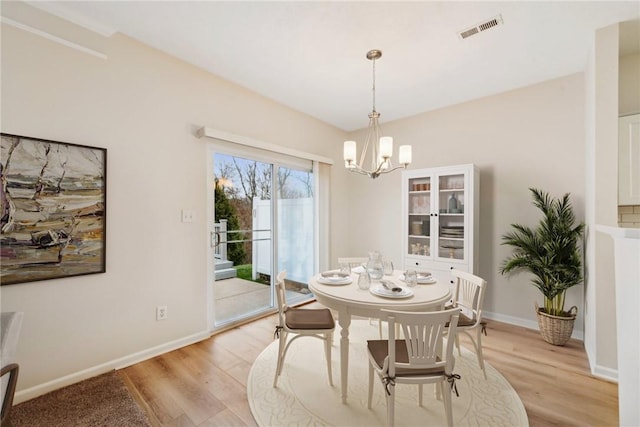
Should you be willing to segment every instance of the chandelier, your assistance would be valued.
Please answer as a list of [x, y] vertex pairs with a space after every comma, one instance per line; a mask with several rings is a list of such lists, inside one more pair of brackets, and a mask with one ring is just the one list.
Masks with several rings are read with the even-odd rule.
[[[345, 166], [349, 170], [369, 177], [374, 179], [382, 174], [389, 173], [401, 168], [406, 168], [411, 162], [412, 153], [410, 145], [403, 145], [399, 147], [399, 162], [400, 166], [393, 167], [391, 160], [393, 152], [393, 138], [388, 136], [382, 136], [382, 130], [379, 123], [380, 114], [375, 110], [375, 61], [381, 57], [382, 51], [373, 49], [366, 53], [366, 57], [373, 62], [373, 84], [372, 88], [373, 98], [373, 105], [372, 112], [368, 115], [369, 119], [368, 132], [360, 158], [359, 162], [356, 164], [357, 150], [356, 141], [345, 141], [343, 151]], [[371, 155], [371, 169], [364, 168], [365, 159], [370, 145], [372, 150]]]

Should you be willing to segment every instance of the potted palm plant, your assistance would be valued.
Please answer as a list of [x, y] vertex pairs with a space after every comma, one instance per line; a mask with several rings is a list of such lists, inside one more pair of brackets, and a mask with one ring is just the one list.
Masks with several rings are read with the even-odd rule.
[[524, 271], [533, 274], [532, 284], [541, 291], [544, 297], [544, 307], [536, 307], [538, 322], [542, 336], [548, 342], [555, 345], [564, 345], [571, 336], [573, 325], [577, 312], [577, 307], [573, 306], [568, 312], [564, 309], [566, 290], [583, 282], [582, 255], [580, 244], [584, 228], [584, 223], [577, 224], [568, 192], [561, 198], [551, 198], [549, 194], [538, 189], [530, 188], [533, 196], [533, 204], [542, 211], [543, 217], [535, 229], [519, 224], [511, 224], [512, 230], [502, 236], [502, 244], [511, 246], [513, 250], [512, 254], [504, 260], [500, 269], [501, 274]]

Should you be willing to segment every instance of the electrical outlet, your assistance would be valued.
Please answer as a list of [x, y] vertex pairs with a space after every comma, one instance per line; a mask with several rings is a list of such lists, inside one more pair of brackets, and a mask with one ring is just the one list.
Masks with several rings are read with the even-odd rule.
[[158, 321], [168, 319], [167, 306], [157, 306], [156, 309], [156, 320]]

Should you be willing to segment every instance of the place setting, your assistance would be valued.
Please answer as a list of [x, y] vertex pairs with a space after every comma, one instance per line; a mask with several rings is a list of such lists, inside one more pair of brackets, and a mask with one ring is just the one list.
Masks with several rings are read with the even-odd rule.
[[391, 281], [382, 279], [379, 283], [374, 285], [369, 288], [369, 292], [374, 295], [381, 297], [388, 298], [408, 298], [414, 295], [411, 289], [399, 286]]
[[415, 280], [416, 284], [423, 285], [428, 285], [437, 283], [437, 280], [432, 276], [431, 272], [423, 271], [425, 272], [419, 272], [411, 270], [401, 274], [399, 280], [406, 283], [411, 283]]
[[346, 272], [339, 270], [329, 270], [331, 271], [322, 272], [317, 279], [318, 283], [326, 285], [336, 285], [334, 286], [346, 285], [352, 283], [352, 278], [350, 274]]
[[[416, 280], [405, 281], [405, 286], [398, 284], [393, 280], [384, 277], [394, 277], [394, 272], [393, 263], [385, 260], [382, 264], [382, 269], [365, 269], [357, 276], [356, 283], [359, 289], [363, 290], [367, 290], [372, 294], [379, 297], [388, 298], [399, 299], [412, 297], [414, 293], [410, 288], [417, 284]], [[409, 272], [409, 277], [415, 277]]]

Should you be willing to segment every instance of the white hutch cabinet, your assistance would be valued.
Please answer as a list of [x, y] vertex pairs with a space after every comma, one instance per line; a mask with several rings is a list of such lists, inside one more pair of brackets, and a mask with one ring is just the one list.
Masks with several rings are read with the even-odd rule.
[[402, 246], [403, 268], [431, 272], [436, 279], [451, 282], [450, 269], [457, 269], [477, 274], [478, 237], [479, 177], [478, 169], [472, 164], [403, 171], [402, 184]]

